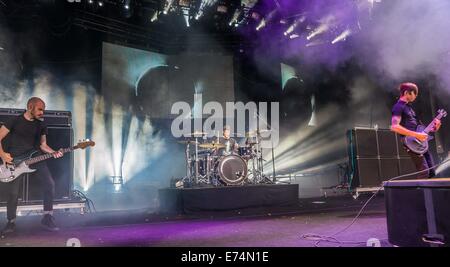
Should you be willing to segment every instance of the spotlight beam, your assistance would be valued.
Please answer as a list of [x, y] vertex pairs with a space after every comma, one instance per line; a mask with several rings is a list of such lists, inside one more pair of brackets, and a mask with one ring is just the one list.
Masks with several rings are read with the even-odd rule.
[[239, 7], [238, 9], [236, 9], [231, 20], [229, 24], [231, 26], [235, 23], [236, 23], [242, 11]]
[[299, 25], [305, 21], [306, 19], [306, 17], [304, 16], [299, 17], [301, 18], [296, 19], [292, 25], [284, 32], [285, 37], [286, 36], [292, 33], [297, 27]]
[[350, 35], [351, 35], [351, 31], [352, 30], [348, 29], [344, 31], [334, 39], [331, 43], [334, 44], [338, 42], [343, 41]]
[[266, 17], [264, 17], [258, 25], [256, 29], [258, 31], [262, 28], [264, 27], [272, 20], [276, 13], [278, 9], [276, 9], [272, 10]]

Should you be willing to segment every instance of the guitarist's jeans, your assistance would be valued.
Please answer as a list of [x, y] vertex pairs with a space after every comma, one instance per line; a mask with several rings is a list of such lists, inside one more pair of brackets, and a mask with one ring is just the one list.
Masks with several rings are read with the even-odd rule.
[[[434, 164], [433, 159], [431, 155], [428, 151], [422, 155], [417, 154], [409, 150], [407, 150], [407, 151], [415, 165], [417, 171], [420, 171], [425, 170], [433, 166], [434, 166]], [[435, 176], [435, 173], [433, 169], [429, 169], [431, 170], [424, 171], [417, 174], [416, 178], [422, 179], [425, 178], [430, 178]]]
[[[36, 172], [29, 174], [30, 179], [40, 179], [40, 185], [43, 191], [43, 201], [44, 211], [53, 211], [53, 201], [55, 188], [55, 184], [50, 172], [49, 171], [46, 162], [41, 162], [36, 164], [30, 165], [30, 168], [36, 169]], [[11, 182], [6, 184], [9, 195], [7, 199], [7, 219], [11, 220], [16, 218], [17, 207], [21, 181], [25, 175], [21, 175], [21, 177]]]

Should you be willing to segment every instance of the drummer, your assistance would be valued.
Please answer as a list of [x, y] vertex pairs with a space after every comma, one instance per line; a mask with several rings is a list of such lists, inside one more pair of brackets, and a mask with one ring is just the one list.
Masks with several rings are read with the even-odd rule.
[[239, 146], [235, 140], [236, 139], [231, 138], [230, 135], [231, 131], [231, 127], [229, 125], [225, 125], [223, 129], [223, 136], [219, 138], [218, 139], [218, 143], [225, 145], [225, 147], [216, 149], [217, 151], [217, 155], [222, 156], [233, 154], [238, 154], [238, 150]]

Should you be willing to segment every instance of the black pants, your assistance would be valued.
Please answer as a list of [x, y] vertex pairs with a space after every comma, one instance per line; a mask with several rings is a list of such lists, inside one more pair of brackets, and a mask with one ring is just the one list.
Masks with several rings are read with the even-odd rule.
[[[36, 171], [29, 174], [30, 178], [28, 179], [39, 179], [41, 186], [43, 190], [43, 201], [44, 211], [53, 211], [53, 201], [55, 189], [55, 184], [50, 172], [45, 162], [40, 162], [29, 166], [31, 167], [29, 168], [36, 169]], [[18, 199], [21, 181], [25, 175], [25, 174], [10, 183], [6, 183], [6, 192], [8, 193], [7, 202], [7, 219], [11, 220], [16, 218], [17, 207], [18, 203]]]
[[423, 171], [416, 175], [416, 177], [420, 179], [427, 178], [431, 178], [435, 176], [435, 174], [434, 169], [426, 170], [434, 166], [434, 162], [432, 156], [428, 151], [422, 155], [418, 154], [415, 153], [407, 149], [407, 151], [415, 166], [417, 171]]

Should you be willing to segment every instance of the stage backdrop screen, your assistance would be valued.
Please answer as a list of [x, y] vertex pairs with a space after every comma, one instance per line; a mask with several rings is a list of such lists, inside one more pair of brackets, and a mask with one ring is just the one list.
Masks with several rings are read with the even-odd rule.
[[191, 54], [167, 55], [103, 42], [102, 73], [102, 92], [107, 102], [114, 103], [130, 107], [139, 114], [147, 115], [151, 118], [159, 118], [163, 119], [177, 117], [170, 113], [172, 105], [178, 101], [186, 101], [191, 107], [193, 113], [200, 114], [194, 111], [201, 107], [200, 98], [203, 105], [211, 100], [221, 103], [225, 108], [225, 102], [234, 102], [233, 61], [232, 56], [204, 53], [206, 54]]

